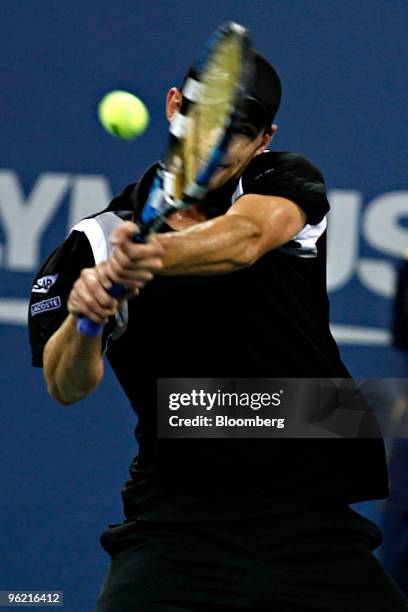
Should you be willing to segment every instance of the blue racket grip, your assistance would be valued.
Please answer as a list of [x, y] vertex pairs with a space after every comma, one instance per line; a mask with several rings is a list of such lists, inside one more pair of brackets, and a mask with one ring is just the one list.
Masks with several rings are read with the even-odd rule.
[[77, 330], [81, 335], [89, 337], [98, 337], [101, 333], [103, 329], [103, 325], [100, 324], [90, 319], [83, 315], [79, 315], [77, 322]]
[[[98, 337], [102, 332], [104, 326], [90, 319], [84, 315], [79, 315], [77, 323], [77, 331], [81, 334], [88, 337]], [[118, 284], [114, 284], [107, 292], [116, 299], [120, 299], [126, 291], [125, 288]]]
[[[82, 335], [89, 337], [98, 337], [102, 332], [104, 326], [90, 319], [84, 315], [79, 315], [77, 323], [77, 331]], [[122, 298], [126, 290], [121, 284], [113, 284], [111, 288], [107, 292], [116, 299]], [[134, 237], [134, 242], [143, 243], [146, 241], [147, 234], [144, 232], [138, 232]]]

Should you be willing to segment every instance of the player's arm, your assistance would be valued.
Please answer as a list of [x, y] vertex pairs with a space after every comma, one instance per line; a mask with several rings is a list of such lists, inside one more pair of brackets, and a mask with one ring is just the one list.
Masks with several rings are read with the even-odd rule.
[[76, 330], [77, 317], [70, 313], [61, 326], [49, 339], [44, 350], [44, 375], [49, 393], [55, 400], [64, 405], [70, 404], [84, 398], [96, 388], [103, 376], [104, 368], [102, 354], [102, 337], [90, 338], [82, 336]]
[[265, 253], [290, 241], [306, 224], [306, 215], [298, 205], [285, 198], [253, 194], [245, 194], [224, 215], [207, 222], [193, 226], [181, 232], [160, 235], [156, 238], [166, 248], [161, 274], [221, 274], [235, 271], [252, 265]]
[[[103, 376], [104, 371], [102, 354], [103, 350], [101, 338], [89, 338], [78, 333], [76, 325], [78, 316], [81, 314], [104, 326], [118, 310], [120, 304], [107, 291], [112, 283], [106, 275], [107, 262], [102, 262], [96, 266], [82, 269], [81, 273], [66, 294], [66, 307], [68, 315], [50, 336], [44, 348], [42, 360], [47, 388], [52, 397], [62, 404], [70, 404], [87, 396], [96, 388]], [[134, 281], [131, 288], [126, 295], [127, 299], [136, 296], [141, 288], [149, 281], [161, 266], [162, 246], [152, 244], [138, 245], [133, 263]], [[46, 321], [43, 316], [40, 335], [48, 335]], [[39, 324], [41, 315], [36, 320]]]
[[108, 294], [109, 283], [103, 276], [102, 271], [107, 264], [103, 263], [91, 268], [84, 268], [75, 282], [69, 294], [67, 302], [68, 315], [62, 324], [49, 339], [44, 349], [43, 359], [44, 375], [50, 395], [60, 403], [65, 404], [70, 404], [84, 398], [96, 388], [103, 376], [104, 370], [102, 352], [102, 337], [90, 338], [79, 334], [76, 327], [78, 315], [83, 314], [101, 324], [106, 324], [111, 316], [116, 313], [119, 303]]
[[[165, 275], [212, 275], [228, 273], [250, 266], [258, 260], [263, 254], [288, 242], [302, 229], [306, 222], [306, 215], [298, 205], [286, 198], [253, 194], [245, 194], [225, 214], [214, 219], [194, 225], [181, 231], [155, 235], [154, 239], [164, 247], [163, 266], [158, 274]], [[115, 280], [130, 281], [132, 276], [131, 261], [134, 247], [131, 240], [134, 230], [133, 224], [127, 223], [116, 229], [114, 238], [117, 248], [115, 255], [116, 276]]]

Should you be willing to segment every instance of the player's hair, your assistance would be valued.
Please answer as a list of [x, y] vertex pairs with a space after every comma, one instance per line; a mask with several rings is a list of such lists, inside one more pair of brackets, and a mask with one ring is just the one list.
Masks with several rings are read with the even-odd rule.
[[[266, 133], [270, 133], [273, 120], [279, 108], [282, 94], [282, 88], [280, 79], [275, 69], [264, 56], [254, 49], [251, 50], [252, 60], [254, 68], [252, 81], [248, 88], [248, 94], [243, 98], [239, 108], [239, 116], [240, 120], [253, 124], [258, 130]], [[186, 74], [180, 86], [181, 91], [188, 77], [194, 77], [194, 73], [191, 67]]]
[[267, 59], [256, 50], [252, 50], [252, 54], [254, 65], [254, 75], [252, 84], [249, 88], [249, 94], [248, 99], [253, 98], [261, 108], [264, 113], [266, 124], [270, 130], [274, 118], [279, 108], [282, 94], [282, 88], [280, 79], [276, 71]]

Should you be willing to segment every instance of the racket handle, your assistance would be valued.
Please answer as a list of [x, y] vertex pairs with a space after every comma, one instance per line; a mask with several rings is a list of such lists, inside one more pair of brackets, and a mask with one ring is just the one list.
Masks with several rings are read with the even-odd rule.
[[[104, 326], [90, 319], [84, 315], [79, 315], [77, 323], [77, 331], [82, 335], [89, 337], [98, 337], [102, 332]], [[122, 298], [126, 290], [121, 284], [113, 284], [107, 292], [116, 299]], [[145, 242], [149, 231], [147, 227], [143, 227], [141, 231], [137, 232], [133, 238], [134, 242], [141, 243]]]
[[[77, 331], [81, 334], [88, 337], [95, 337], [99, 336], [102, 332], [104, 326], [90, 319], [84, 315], [79, 315], [77, 323]], [[122, 297], [126, 290], [124, 287], [118, 284], [113, 284], [111, 288], [108, 291], [109, 294], [118, 300]]]
[[96, 337], [100, 336], [104, 326], [94, 321], [83, 315], [79, 315], [76, 326], [79, 333], [84, 336], [91, 337]]

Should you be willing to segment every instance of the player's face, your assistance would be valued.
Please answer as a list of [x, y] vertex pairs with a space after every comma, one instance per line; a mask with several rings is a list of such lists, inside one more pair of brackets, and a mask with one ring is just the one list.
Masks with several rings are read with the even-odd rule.
[[211, 189], [215, 189], [220, 187], [228, 181], [239, 177], [253, 158], [264, 150], [271, 140], [271, 135], [266, 135], [250, 123], [243, 122], [239, 125], [219, 168], [210, 182]]
[[[268, 146], [277, 128], [274, 124], [270, 133], [266, 134], [247, 120], [242, 119], [236, 130], [235, 136], [233, 137], [227, 152], [222, 161], [219, 168], [215, 173], [210, 183], [210, 189], [215, 189], [220, 187], [229, 180], [239, 177], [253, 158], [264, 150]], [[182, 97], [181, 93], [175, 86], [168, 91], [166, 105], [166, 115], [170, 122], [181, 107]]]

